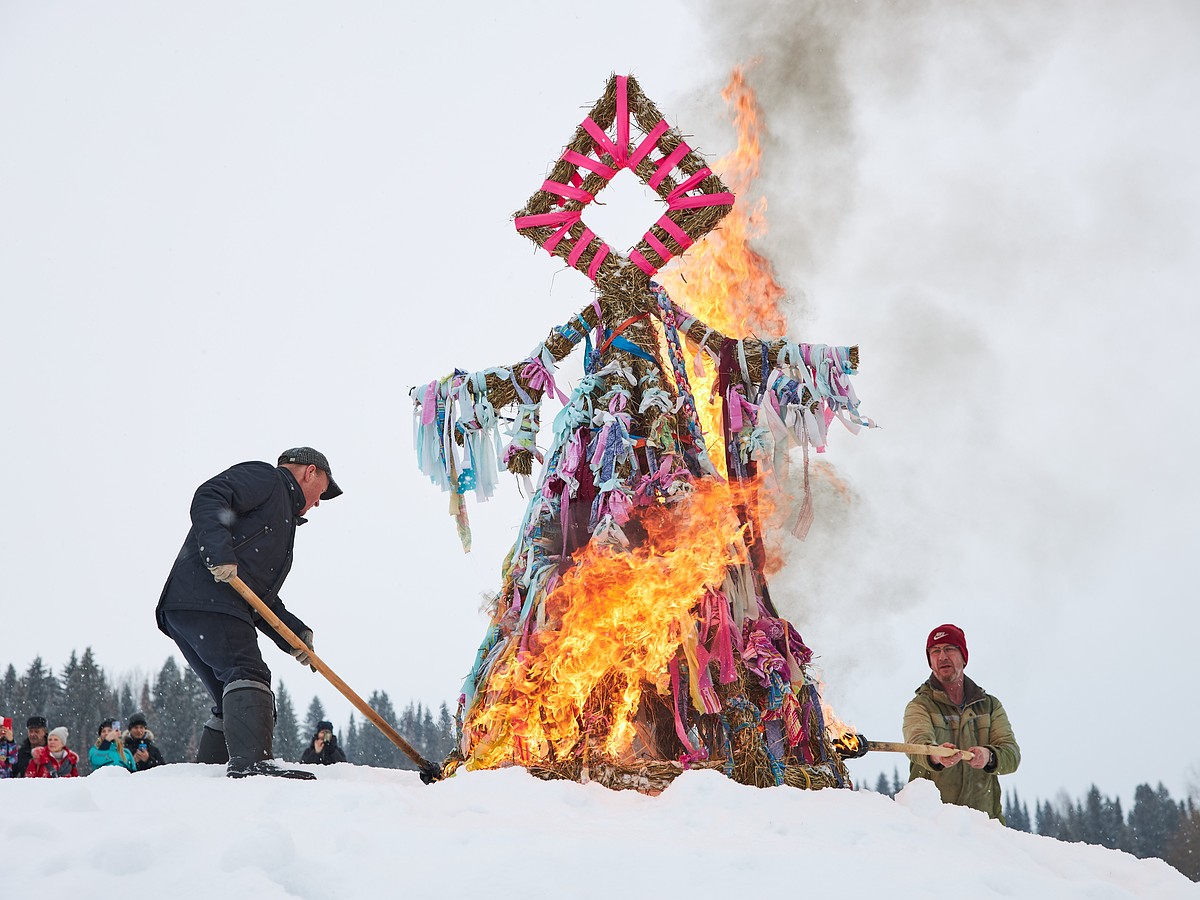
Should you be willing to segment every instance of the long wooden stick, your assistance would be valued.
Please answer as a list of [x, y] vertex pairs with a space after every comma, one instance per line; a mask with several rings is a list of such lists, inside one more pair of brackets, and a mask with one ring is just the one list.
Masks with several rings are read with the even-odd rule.
[[377, 712], [356, 693], [292, 631], [242, 579], [235, 575], [228, 582], [259, 614], [277, 632], [296, 650], [302, 651], [308, 655], [311, 666], [315, 668], [335, 687], [367, 718], [383, 732], [391, 742], [420, 767], [424, 780], [437, 780], [440, 776], [440, 767], [424, 758]]
[[898, 752], [939, 757], [949, 757], [961, 752], [964, 760], [970, 760], [974, 755], [968, 750], [958, 750], [937, 745], [916, 744], [867, 740], [866, 745], [868, 751]]

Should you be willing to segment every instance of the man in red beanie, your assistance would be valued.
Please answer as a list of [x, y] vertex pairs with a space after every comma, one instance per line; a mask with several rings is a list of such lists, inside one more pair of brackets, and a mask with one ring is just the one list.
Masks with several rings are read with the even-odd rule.
[[910, 782], [919, 778], [931, 779], [938, 787], [943, 802], [975, 808], [1003, 822], [999, 775], [1013, 773], [1020, 763], [1020, 751], [1003, 705], [964, 674], [968, 653], [965, 635], [957, 625], [945, 624], [931, 630], [926, 642], [926, 657], [932, 675], [916, 689], [904, 712], [903, 731], [905, 742], [967, 749], [949, 757], [933, 757], [910, 754]]

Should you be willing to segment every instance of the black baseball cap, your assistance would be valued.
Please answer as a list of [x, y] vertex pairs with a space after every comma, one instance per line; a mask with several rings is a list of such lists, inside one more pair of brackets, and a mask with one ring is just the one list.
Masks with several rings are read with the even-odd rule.
[[329, 484], [327, 490], [320, 495], [320, 500], [327, 501], [340, 496], [343, 492], [334, 480], [328, 461], [324, 454], [310, 447], [298, 447], [283, 451], [278, 460], [277, 465], [291, 464], [308, 465], [314, 465], [328, 476]]

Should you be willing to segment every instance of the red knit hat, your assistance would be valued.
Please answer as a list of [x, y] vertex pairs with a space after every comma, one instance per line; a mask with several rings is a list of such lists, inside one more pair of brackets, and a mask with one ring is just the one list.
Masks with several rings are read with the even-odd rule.
[[958, 626], [951, 624], [943, 624], [932, 630], [927, 638], [926, 647], [927, 664], [929, 660], [929, 650], [936, 644], [950, 644], [956, 646], [962, 654], [964, 665], [968, 662], [968, 651], [964, 633]]

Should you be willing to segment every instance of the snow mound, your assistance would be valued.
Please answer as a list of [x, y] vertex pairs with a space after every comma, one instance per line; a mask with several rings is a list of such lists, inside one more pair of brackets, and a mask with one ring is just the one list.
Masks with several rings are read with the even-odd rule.
[[254, 896], [256, 900], [374, 896], [502, 898], [664, 896], [697, 898], [745, 896], [878, 896], [927, 899], [953, 886], [953, 896], [978, 898], [1197, 898], [1200, 889], [1164, 863], [1093, 846], [1070, 844], [1010, 830], [974, 811], [942, 805], [932, 784], [917, 781], [894, 800], [869, 792], [745, 788], [712, 771], [687, 772], [658, 798], [568, 782], [541, 782], [520, 769], [462, 773], [443, 783], [425, 787], [414, 773], [347, 765], [319, 768], [316, 783], [264, 778], [229, 781], [218, 766], [172, 765], [133, 776], [107, 768], [85, 779], [11, 781], [0, 784], [0, 796], [8, 813], [0, 827], [0, 866], [8, 896], [80, 897], [108, 879], [135, 879], [161, 897]]

